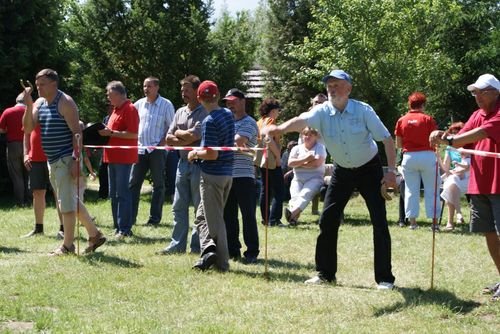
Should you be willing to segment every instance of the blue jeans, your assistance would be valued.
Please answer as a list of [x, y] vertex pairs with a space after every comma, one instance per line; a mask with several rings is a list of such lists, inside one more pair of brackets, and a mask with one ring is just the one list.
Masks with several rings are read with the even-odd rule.
[[154, 150], [149, 153], [146, 150], [144, 154], [139, 154], [138, 162], [134, 164], [132, 168], [129, 186], [132, 196], [132, 224], [135, 224], [137, 218], [140, 195], [141, 188], [148, 170], [151, 171], [153, 186], [151, 204], [150, 209], [149, 222], [153, 224], [159, 224], [161, 220], [163, 207], [165, 196], [165, 171], [166, 151], [162, 150]]
[[130, 171], [131, 173], [132, 164], [121, 164], [109, 163], [108, 166], [109, 188], [109, 195], [111, 199], [112, 212], [115, 231], [127, 235], [131, 234], [132, 220], [132, 196], [129, 187]]
[[[276, 169], [269, 169], [261, 168], [261, 175], [262, 187], [260, 199], [260, 207], [262, 220], [265, 221], [267, 216], [269, 221], [269, 225], [277, 225], [281, 223], [282, 211], [283, 211], [284, 189], [284, 181], [281, 167], [277, 167]], [[266, 174], [268, 174], [267, 178], [268, 186], [267, 203], [266, 200]]]
[[[172, 252], [185, 252], [187, 245], [187, 238], [190, 224], [189, 215], [189, 207], [192, 202], [195, 216], [200, 202], [200, 175], [201, 171], [199, 165], [195, 163], [189, 163], [185, 158], [179, 159], [176, 177], [174, 201], [172, 211], [173, 211], [174, 225], [172, 233], [171, 241], [167, 249]], [[198, 234], [195, 228], [193, 228], [190, 245], [191, 252], [196, 253], [200, 253], [200, 243]]]
[[239, 231], [238, 208], [239, 206], [242, 215], [243, 237], [247, 249], [244, 253], [245, 257], [257, 257], [259, 253], [259, 240], [256, 219], [256, 199], [255, 194], [256, 184], [254, 179], [249, 177], [233, 178], [232, 186], [228, 196], [224, 210], [224, 219], [226, 227], [229, 255], [231, 257], [240, 257], [241, 244], [239, 240]]
[[391, 240], [387, 222], [385, 201], [380, 192], [380, 182], [383, 177], [383, 171], [379, 156], [377, 155], [372, 160], [360, 167], [351, 169], [335, 166], [332, 177], [325, 196], [323, 212], [320, 217], [320, 233], [317, 239], [316, 250], [316, 269], [321, 277], [330, 281], [335, 280], [337, 268], [337, 247], [338, 233], [343, 211], [356, 187], [366, 202], [373, 228], [375, 282], [386, 282], [393, 283], [395, 279], [392, 273], [391, 258]]

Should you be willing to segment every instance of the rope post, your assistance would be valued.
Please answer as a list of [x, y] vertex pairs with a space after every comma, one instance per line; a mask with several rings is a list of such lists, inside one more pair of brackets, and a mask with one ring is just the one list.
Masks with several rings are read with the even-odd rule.
[[80, 148], [81, 148], [80, 143], [80, 134], [76, 133], [75, 136], [77, 143], [78, 153], [76, 157], [77, 169], [77, 179], [76, 183], [77, 187], [76, 192], [77, 205], [76, 214], [76, 218], [75, 222], [77, 231], [77, 256], [81, 255], [80, 254], [80, 230], [79, 217], [80, 209], [79, 211], [80, 205], [80, 155], [81, 157]]
[[271, 141], [269, 137], [264, 137], [265, 146], [263, 152], [263, 157], [266, 158], [265, 178], [264, 182], [265, 200], [265, 215], [264, 219], [265, 223], [265, 250], [264, 255], [265, 253], [264, 261], [265, 265], [264, 269], [264, 278], [268, 280], [270, 279], [268, 268], [268, 237], [269, 219], [268, 214], [269, 216], [269, 171], [269, 161], [268, 157], [269, 151], [269, 145]]
[[435, 256], [435, 240], [436, 230], [438, 226], [437, 223], [437, 203], [438, 181], [439, 167], [438, 154], [438, 148], [436, 145], [435, 150], [436, 158], [435, 167], [435, 171], [434, 194], [434, 208], [433, 212], [432, 233], [432, 237], [431, 272], [431, 276], [430, 289], [432, 290], [434, 287], [434, 278]]

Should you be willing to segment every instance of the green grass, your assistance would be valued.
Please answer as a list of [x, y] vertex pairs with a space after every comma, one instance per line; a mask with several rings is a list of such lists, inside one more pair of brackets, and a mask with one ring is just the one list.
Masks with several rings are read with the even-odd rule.
[[[27, 239], [18, 238], [32, 228], [32, 209], [10, 209], [10, 199], [3, 198], [0, 204], [0, 332], [103, 333], [499, 333], [500, 303], [493, 303], [480, 293], [481, 287], [498, 279], [482, 236], [468, 234], [465, 225], [453, 233], [436, 234], [434, 288], [430, 291], [432, 234], [428, 229], [430, 221], [422, 222], [420, 230], [412, 231], [397, 227], [397, 201], [388, 201], [388, 208], [393, 251], [393, 269], [398, 289], [391, 291], [374, 290], [372, 231], [364, 204], [359, 197], [352, 199], [346, 210], [346, 223], [340, 228], [338, 286], [307, 286], [302, 283], [314, 273], [314, 249], [318, 232], [317, 217], [306, 214], [297, 228], [268, 228], [268, 252], [269, 274], [266, 279], [264, 260], [254, 266], [232, 261], [229, 273], [192, 271], [191, 267], [198, 256], [188, 254], [182, 255], [162, 256], [154, 254], [168, 243], [172, 228], [171, 205], [165, 205], [162, 227], [152, 228], [143, 226], [149, 209], [149, 197], [144, 195], [140, 209], [139, 225], [134, 227], [135, 238], [118, 244], [111, 239], [93, 255], [50, 258], [46, 254], [60, 243], [55, 238], [58, 225], [53, 207], [46, 212], [46, 236]], [[95, 192], [88, 192], [87, 206], [106, 235], [112, 234], [111, 210], [108, 202], [95, 200]], [[261, 260], [264, 256], [265, 229], [260, 225]], [[82, 239], [79, 245], [82, 251], [86, 242]], [[87, 235], [81, 227], [82, 237]]]

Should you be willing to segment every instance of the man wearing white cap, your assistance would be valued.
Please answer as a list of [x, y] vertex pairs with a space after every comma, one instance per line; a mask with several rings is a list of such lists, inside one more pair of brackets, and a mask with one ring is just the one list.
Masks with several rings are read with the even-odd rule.
[[[367, 204], [373, 226], [374, 246], [374, 263], [375, 279], [378, 289], [393, 289], [395, 278], [392, 273], [391, 258], [391, 240], [386, 217], [386, 206], [380, 191], [381, 182], [392, 188], [396, 186], [395, 171], [395, 147], [392, 137], [371, 106], [365, 103], [349, 98], [352, 88], [352, 78], [342, 70], [334, 70], [323, 78], [328, 94], [329, 100], [307, 112], [278, 126], [270, 126], [266, 129], [272, 135], [301, 130], [307, 126], [318, 129], [330, 154], [336, 158], [332, 177], [325, 196], [323, 212], [320, 217], [320, 232], [316, 246], [316, 268], [318, 275], [306, 281], [307, 284], [335, 283], [337, 267], [337, 239], [343, 211], [354, 189], [357, 188]], [[388, 172], [384, 176], [376, 141], [383, 142], [389, 168]]]
[[[475, 83], [468, 86], [467, 88], [475, 98], [479, 109], [474, 112], [458, 134], [453, 136], [443, 131], [434, 131], [430, 136], [431, 145], [444, 144], [455, 147], [462, 147], [466, 145], [474, 150], [500, 153], [500, 81], [494, 76], [490, 74], [482, 74]], [[470, 196], [471, 204], [471, 219], [470, 228], [471, 232], [484, 233], [489, 252], [500, 275], [500, 242], [499, 238], [500, 228], [500, 159], [476, 155], [472, 155], [469, 182], [467, 192]], [[483, 292], [493, 294], [492, 300], [500, 300], [500, 282], [484, 288]]]

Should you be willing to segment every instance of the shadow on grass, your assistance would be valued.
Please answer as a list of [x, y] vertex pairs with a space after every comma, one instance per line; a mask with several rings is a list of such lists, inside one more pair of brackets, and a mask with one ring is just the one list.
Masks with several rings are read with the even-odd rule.
[[80, 261], [85, 262], [91, 265], [98, 265], [104, 263], [126, 268], [132, 268], [136, 269], [144, 266], [128, 260], [113, 256], [110, 256], [100, 252], [97, 253], [93, 253], [85, 256], [79, 256]]
[[117, 241], [112, 239], [114, 238], [108, 238], [107, 245], [118, 245], [123, 243], [130, 244], [144, 244], [146, 245], [160, 243], [165, 243], [171, 239], [167, 237], [149, 237], [139, 236], [135, 234], [133, 236], [125, 239], [127, 241]]
[[[242, 274], [249, 277], [262, 279], [275, 281], [292, 282], [303, 282], [311, 276], [295, 274], [287, 269], [297, 270], [306, 269], [311, 271], [315, 269], [313, 265], [305, 265], [300, 263], [294, 262], [277, 260], [273, 259], [268, 260], [268, 271], [267, 275], [264, 271], [265, 269], [265, 263], [263, 259], [259, 259], [256, 264], [249, 264], [245, 267], [254, 268], [255, 265], [260, 265], [263, 272], [247, 271], [241, 268], [235, 269], [231, 269], [231, 273]], [[282, 272], [277, 272], [272, 269], [286, 269]]]
[[0, 253], [24, 253], [27, 252], [23, 250], [16, 247], [6, 247], [0, 246]]
[[419, 288], [397, 288], [396, 291], [401, 293], [405, 301], [396, 303], [394, 305], [378, 309], [374, 314], [376, 316], [382, 316], [388, 313], [394, 313], [402, 311], [406, 308], [409, 308], [422, 305], [435, 305], [444, 306], [454, 313], [466, 314], [471, 312], [482, 304], [475, 301], [459, 299], [455, 294], [445, 290], [423, 290]]

